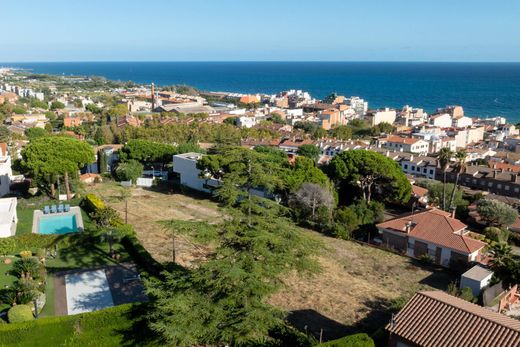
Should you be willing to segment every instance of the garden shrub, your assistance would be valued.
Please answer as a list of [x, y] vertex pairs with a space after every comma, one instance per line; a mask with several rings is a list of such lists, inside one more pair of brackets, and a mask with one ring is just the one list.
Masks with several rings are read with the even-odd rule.
[[32, 250], [36, 252], [38, 249], [49, 248], [53, 246], [57, 241], [60, 237], [60, 235], [48, 235], [34, 234], [30, 233], [32, 234], [17, 235], [13, 237], [15, 244], [15, 248], [14, 252], [18, 251], [19, 252], [23, 251]]
[[8, 237], [6, 238], [0, 238], [0, 254], [3, 255], [12, 254], [14, 253], [16, 248], [16, 243], [13, 237]]
[[17, 305], [10, 308], [7, 314], [8, 320], [11, 323], [18, 323], [32, 320], [34, 319], [31, 306], [27, 305]]
[[507, 229], [504, 229], [496, 227], [487, 227], [484, 229], [484, 233], [487, 238], [493, 241], [501, 243], [505, 243], [508, 241], [510, 233]]
[[32, 256], [32, 251], [30, 250], [24, 250], [19, 253], [19, 254], [21, 258], [28, 258]]
[[85, 210], [89, 214], [101, 209], [105, 208], [106, 206], [102, 199], [100, 198], [94, 194], [87, 194], [83, 200], [82, 202], [82, 206]]
[[367, 334], [363, 333], [346, 336], [336, 340], [329, 341], [325, 343], [320, 344], [317, 346], [328, 347], [375, 347], [375, 343]]

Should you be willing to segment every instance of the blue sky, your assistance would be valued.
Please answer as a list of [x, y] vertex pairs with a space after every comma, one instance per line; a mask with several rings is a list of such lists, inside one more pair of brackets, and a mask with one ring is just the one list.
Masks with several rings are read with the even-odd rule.
[[27, 61], [192, 61], [240, 60], [367, 61], [520, 61], [520, 1], [516, 0], [304, 0], [182, 0], [151, 0], [145, 1], [125, 0], [46, 0], [5, 0], [0, 5], [0, 13], [2, 33], [0, 41], [0, 61], [8, 62]]

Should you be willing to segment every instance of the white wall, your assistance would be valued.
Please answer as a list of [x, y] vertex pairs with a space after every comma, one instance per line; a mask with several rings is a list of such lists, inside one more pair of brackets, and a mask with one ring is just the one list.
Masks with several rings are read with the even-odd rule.
[[0, 199], [0, 237], [5, 237], [14, 236], [16, 232], [17, 218], [17, 213], [16, 209], [17, 205], [17, 198], [6, 198], [4, 199]]

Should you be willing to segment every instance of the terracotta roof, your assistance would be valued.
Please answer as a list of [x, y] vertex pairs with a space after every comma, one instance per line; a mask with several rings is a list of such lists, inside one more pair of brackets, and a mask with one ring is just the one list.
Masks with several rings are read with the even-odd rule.
[[7, 144], [5, 143], [0, 143], [0, 156], [7, 156], [8, 152], [7, 151]]
[[384, 139], [386, 142], [398, 143], [409, 144], [414, 144], [419, 141], [420, 141], [420, 139], [414, 138], [408, 138], [392, 135]]
[[91, 178], [97, 178], [102, 177], [98, 174], [94, 173], [84, 173], [86, 174], [81, 174], [80, 176], [80, 180], [85, 180]]
[[378, 224], [377, 227], [396, 232], [406, 233], [407, 224], [413, 224], [408, 235], [416, 239], [424, 241], [467, 254], [477, 251], [485, 246], [484, 242], [459, 234], [468, 226], [456, 219], [451, 217], [450, 213], [434, 208], [420, 212], [403, 216]]
[[428, 193], [429, 192], [428, 189], [416, 185], [412, 185], [412, 191], [415, 196], [422, 197], [426, 196]]
[[508, 171], [513, 172], [520, 173], [520, 165], [513, 165], [513, 164], [497, 162], [489, 161], [488, 164], [491, 168], [505, 170], [503, 171]]
[[419, 346], [428, 347], [446, 346], [469, 347], [477, 346], [482, 347], [518, 347], [520, 340], [520, 321], [514, 319], [461, 299], [440, 291], [427, 291], [416, 293], [411, 299], [386, 327], [389, 332]]

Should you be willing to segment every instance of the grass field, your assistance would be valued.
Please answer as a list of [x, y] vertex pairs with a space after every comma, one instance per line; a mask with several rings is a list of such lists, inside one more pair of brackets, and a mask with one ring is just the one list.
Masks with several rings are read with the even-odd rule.
[[389, 318], [388, 309], [392, 301], [401, 297], [409, 298], [417, 290], [445, 289], [451, 281], [457, 279], [447, 270], [424, 267], [411, 259], [379, 249], [349, 241], [331, 238], [312, 231], [305, 231], [310, 237], [314, 237], [324, 243], [326, 248], [317, 258], [323, 270], [316, 275], [302, 275], [293, 273], [283, 279], [284, 288], [270, 298], [270, 303], [291, 312], [290, 320], [301, 328], [305, 327], [317, 334], [323, 329], [328, 338], [340, 337], [353, 332], [359, 328], [363, 331], [371, 332], [387, 323]]
[[[173, 193], [167, 189], [160, 191], [145, 190], [140, 188], [129, 188], [130, 196], [128, 200], [128, 223], [133, 225], [140, 242], [157, 261], [164, 262], [171, 261], [172, 247], [171, 237], [158, 222], [172, 219], [185, 220], [207, 221], [211, 223], [219, 223], [223, 217], [223, 213], [219, 208], [217, 204], [207, 199], [199, 199], [180, 194]], [[126, 189], [113, 182], [107, 182], [88, 187], [89, 193], [93, 193], [99, 196], [112, 207], [119, 211], [122, 217], [125, 218], [125, 203], [120, 197], [122, 191]], [[205, 250], [195, 245], [185, 238], [178, 235], [176, 241], [177, 263], [189, 267], [194, 259], [198, 259]]]

